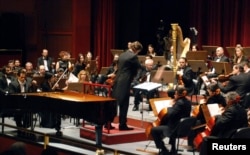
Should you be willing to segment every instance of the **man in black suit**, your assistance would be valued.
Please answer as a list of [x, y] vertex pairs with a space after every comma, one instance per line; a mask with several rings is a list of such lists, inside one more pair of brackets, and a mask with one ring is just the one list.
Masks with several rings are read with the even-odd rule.
[[204, 138], [202, 144], [201, 143], [200, 155], [207, 155], [207, 143], [209, 139], [226, 138], [230, 138], [235, 131], [239, 128], [248, 126], [247, 113], [245, 109], [239, 104], [239, 95], [235, 92], [230, 92], [226, 94], [226, 96], [227, 108], [220, 112], [223, 114], [215, 116], [215, 124], [212, 129], [211, 132], [210, 136]]
[[8, 91], [9, 87], [8, 87], [10, 82], [12, 81], [14, 77], [11, 71], [11, 67], [7, 66], [4, 66], [2, 70], [2, 73], [4, 74], [0, 75], [0, 92], [1, 94], [5, 94], [8, 93], [9, 89]]
[[[25, 76], [27, 74], [25, 69], [21, 69], [17, 71], [17, 76], [9, 85], [9, 93], [21, 93], [36, 92], [37, 88], [36, 83], [36, 81], [34, 81], [30, 78]], [[31, 116], [25, 112], [21, 111], [17, 111], [15, 114], [14, 118], [16, 122], [17, 127], [18, 127], [28, 128], [29, 127], [31, 122], [30, 123], [30, 118]]]
[[167, 114], [162, 118], [160, 126], [154, 127], [151, 130], [151, 134], [156, 145], [156, 147], [160, 149], [159, 155], [169, 155], [170, 153], [168, 149], [165, 146], [163, 139], [165, 137], [170, 137], [169, 143], [171, 144], [171, 154], [175, 154], [177, 150], [175, 149], [176, 142], [175, 138], [173, 136], [174, 129], [176, 128], [181, 118], [188, 117], [190, 116], [191, 108], [191, 101], [186, 98], [187, 92], [187, 91], [184, 86], [180, 86], [176, 89], [175, 94], [175, 102], [172, 107], [168, 107], [167, 110]]
[[[154, 63], [153, 59], [146, 59], [145, 61], [145, 65], [140, 68], [138, 72], [131, 85], [133, 87], [137, 85], [138, 84], [145, 82], [150, 82], [152, 77], [151, 76], [151, 72], [154, 68]], [[139, 110], [139, 106], [141, 100], [142, 102], [141, 94], [142, 96], [142, 92], [139, 90], [135, 90], [137, 89], [133, 90], [134, 98], [134, 106], [132, 110], [135, 111]], [[156, 93], [153, 89], [152, 91], [148, 92], [146, 92], [147, 100], [150, 100], [148, 99], [153, 98]], [[149, 105], [149, 110], [151, 110], [151, 108]]]
[[193, 94], [195, 90], [195, 86], [193, 80], [194, 79], [193, 75], [194, 75], [191, 67], [189, 66], [188, 66], [186, 58], [182, 57], [181, 57], [178, 62], [179, 64], [176, 75], [176, 78], [175, 83], [178, 85], [183, 85], [187, 90], [188, 95], [192, 95]]
[[119, 104], [119, 130], [132, 130], [133, 128], [128, 127], [127, 124], [127, 115], [129, 104], [130, 90], [130, 86], [133, 79], [136, 75], [138, 70], [141, 66], [139, 61], [137, 55], [142, 49], [143, 48], [141, 43], [137, 41], [136, 41], [132, 43], [131, 44], [131, 49], [129, 49], [125, 52], [120, 55], [118, 61], [118, 70], [116, 74], [116, 77], [114, 82], [112, 96], [116, 99], [117, 103], [118, 106]]
[[246, 73], [244, 73], [244, 69], [242, 65], [241, 64], [237, 64], [233, 66], [233, 68], [232, 75], [227, 82], [219, 82], [218, 85], [222, 92], [225, 93], [229, 92], [230, 91], [235, 91], [240, 95], [241, 99], [241, 101], [244, 101], [245, 97], [245, 96], [249, 91], [250, 93], [250, 83], [249, 78], [250, 80], [250, 75]]
[[42, 56], [37, 59], [37, 69], [40, 65], [44, 65], [45, 69], [45, 71], [50, 72], [52, 72], [52, 68], [53, 58], [48, 56], [48, 51], [47, 49], [43, 49], [42, 52]]

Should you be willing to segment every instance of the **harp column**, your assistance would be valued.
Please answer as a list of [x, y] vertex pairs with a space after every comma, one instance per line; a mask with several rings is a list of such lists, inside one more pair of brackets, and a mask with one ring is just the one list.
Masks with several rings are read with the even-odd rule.
[[171, 24], [172, 30], [172, 39], [173, 53], [173, 67], [174, 75], [176, 75], [177, 69], [176, 63], [177, 65], [176, 60], [177, 62], [176, 58], [176, 54], [177, 48], [176, 49], [177, 45], [177, 30], [178, 24], [177, 23], [173, 23]]

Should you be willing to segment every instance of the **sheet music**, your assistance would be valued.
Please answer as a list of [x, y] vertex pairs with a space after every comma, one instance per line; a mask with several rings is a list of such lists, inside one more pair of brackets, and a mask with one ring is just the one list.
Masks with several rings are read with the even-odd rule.
[[133, 87], [134, 89], [138, 89], [150, 91], [158, 88], [162, 86], [162, 84], [153, 82], [145, 82], [141, 84], [139, 84]]
[[205, 75], [201, 77], [206, 86], [207, 86], [211, 83], [210, 82], [207, 76]]
[[220, 111], [219, 104], [207, 104], [208, 109], [210, 113], [211, 118], [212, 117], [216, 115], [221, 115]]
[[68, 82], [78, 82], [79, 80], [78, 79], [74, 74], [70, 73], [69, 77]]
[[163, 108], [172, 107], [173, 101], [174, 100], [162, 100], [158, 101], [154, 101], [155, 106], [157, 113], [161, 113], [160, 112]]

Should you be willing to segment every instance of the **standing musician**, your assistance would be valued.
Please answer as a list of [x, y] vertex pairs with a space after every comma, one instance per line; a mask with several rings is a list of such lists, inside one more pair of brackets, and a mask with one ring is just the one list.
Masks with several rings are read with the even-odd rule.
[[227, 106], [224, 110], [220, 112], [223, 114], [215, 116], [215, 123], [211, 131], [210, 135], [204, 138], [202, 144], [201, 143], [200, 155], [207, 155], [207, 144], [209, 139], [226, 138], [230, 138], [235, 131], [239, 128], [243, 127], [247, 127], [248, 123], [247, 117], [247, 113], [245, 109], [239, 104], [240, 97], [239, 96], [236, 92], [229, 92], [226, 94], [226, 98]]
[[[151, 70], [153, 69], [154, 63], [153, 59], [146, 59], [145, 61], [145, 65], [141, 67], [136, 76], [131, 84], [132, 88], [133, 87], [138, 84], [145, 82], [150, 82], [151, 80]], [[139, 110], [139, 106], [141, 100], [142, 102], [141, 93], [143, 93], [139, 90], [133, 90], [134, 96], [134, 106], [132, 110], [134, 111], [138, 111]], [[155, 91], [151, 91], [146, 94], [148, 100], [154, 97]], [[150, 105], [149, 110], [152, 110], [151, 106]]]
[[[161, 125], [159, 126], [153, 127], [151, 130], [151, 135], [156, 145], [156, 147], [160, 149], [159, 155], [169, 155], [170, 153], [171, 152], [172, 154], [176, 154], [177, 152], [175, 145], [176, 145], [176, 140], [174, 136], [174, 130], [177, 126], [181, 118], [188, 117], [190, 116], [191, 108], [191, 101], [186, 98], [187, 92], [186, 88], [183, 86], [178, 86], [175, 92], [175, 102], [172, 107], [167, 107], [167, 112], [164, 116], [161, 121]], [[169, 151], [165, 146], [163, 139], [165, 137], [170, 137], [169, 143], [172, 145], [171, 150], [170, 152]]]
[[193, 80], [193, 73], [192, 69], [187, 63], [187, 59], [183, 57], [181, 57], [178, 62], [179, 64], [176, 75], [176, 79], [175, 83], [178, 85], [183, 85], [187, 90], [188, 95], [192, 95], [193, 94], [195, 90], [195, 86]]

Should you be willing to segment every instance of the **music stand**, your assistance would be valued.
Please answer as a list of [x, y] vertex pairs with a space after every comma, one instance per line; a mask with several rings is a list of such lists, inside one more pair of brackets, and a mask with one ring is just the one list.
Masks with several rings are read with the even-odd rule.
[[206, 45], [202, 45], [202, 49], [207, 51], [208, 52], [208, 56], [209, 54], [212, 58], [213, 57], [215, 53], [217, 48], [219, 47], [217, 46], [212, 46]]
[[154, 64], [157, 65], [166, 65], [167, 63], [167, 61], [165, 57], [163, 56], [155, 56], [154, 58], [153, 56]]
[[[152, 79], [151, 81], [153, 82], [160, 83], [163, 85], [170, 83], [174, 83], [175, 76], [173, 71], [165, 71], [165, 69], [162, 73], [161, 77], [160, 75], [160, 80], [157, 80], [153, 78]], [[151, 72], [151, 76], [154, 77], [157, 71], [156, 72], [155, 70]]]
[[187, 60], [202, 60], [206, 61], [207, 59], [208, 52], [206, 51], [197, 51], [195, 52], [187, 52], [186, 57]]
[[235, 47], [226, 47], [229, 57], [233, 58], [235, 53]]
[[[148, 93], [152, 91], [157, 89], [162, 86], [162, 84], [153, 82], [146, 82], [139, 84], [133, 87], [133, 89], [136, 89], [146, 93]], [[141, 122], [142, 124], [141, 125], [143, 128], [143, 103], [140, 105], [142, 106], [141, 113], [142, 117], [141, 118], [142, 122]]]
[[192, 68], [193, 72], [199, 72], [197, 73], [203, 72], [207, 72], [208, 70], [208, 66], [207, 68], [206, 64], [204, 60], [188, 60], [188, 63], [191, 68]]
[[232, 71], [232, 67], [230, 63], [226, 62], [217, 62], [213, 61], [211, 62], [213, 67], [215, 68], [215, 72], [218, 74], [223, 74], [227, 75], [231, 73]]
[[140, 63], [141, 64], [143, 64], [144, 66], [145, 61], [145, 57], [147, 56], [144, 55], [139, 55], [137, 56]]
[[250, 47], [243, 47], [244, 53], [244, 54], [248, 59], [250, 56]]
[[114, 57], [117, 53], [119, 55], [125, 51], [122, 49], [111, 49], [111, 52]]
[[44, 76], [33, 76], [32, 79], [36, 81], [38, 86], [40, 87], [42, 83], [44, 80]]

